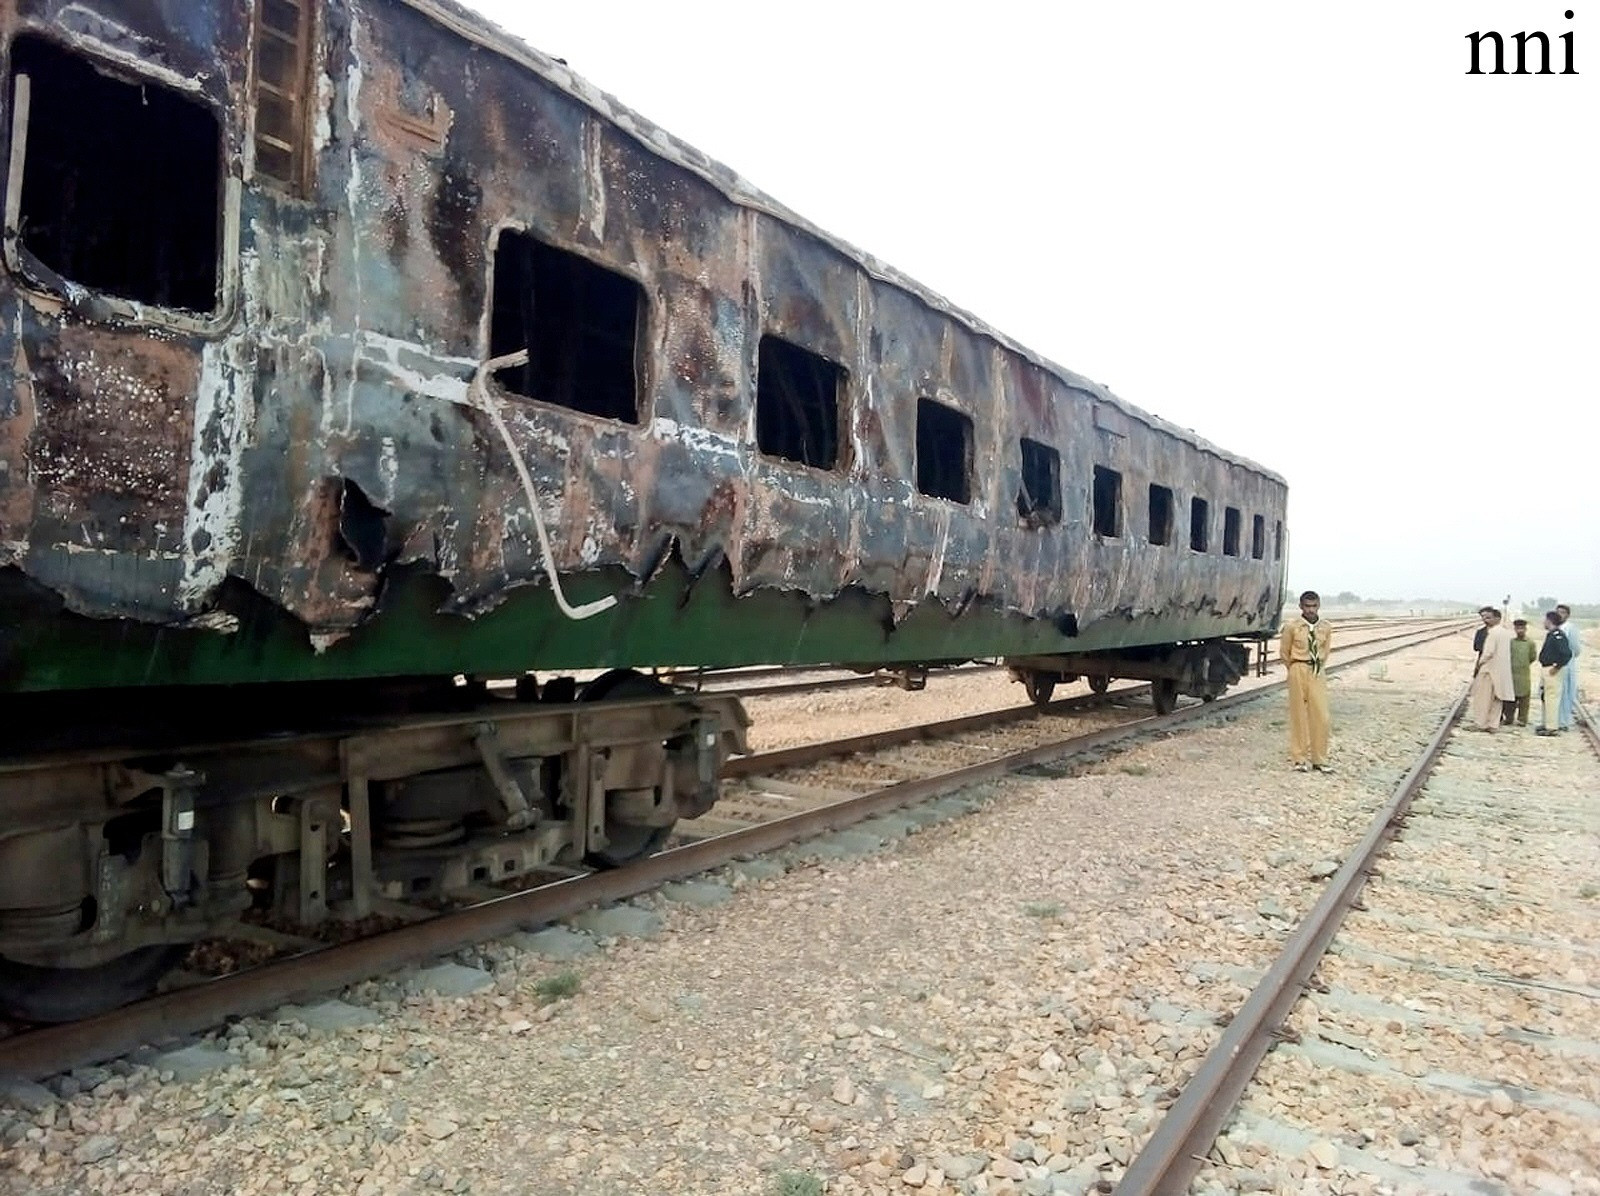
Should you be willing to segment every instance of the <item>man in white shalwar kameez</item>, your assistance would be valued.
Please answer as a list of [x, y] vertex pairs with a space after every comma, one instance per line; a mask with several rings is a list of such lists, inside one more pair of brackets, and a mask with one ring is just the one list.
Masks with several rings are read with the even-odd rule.
[[1502, 703], [1515, 698], [1510, 645], [1514, 634], [1503, 625], [1501, 612], [1493, 609], [1485, 614], [1489, 629], [1479, 655], [1469, 695], [1469, 719], [1477, 729], [1492, 733], [1496, 731], [1501, 719]]

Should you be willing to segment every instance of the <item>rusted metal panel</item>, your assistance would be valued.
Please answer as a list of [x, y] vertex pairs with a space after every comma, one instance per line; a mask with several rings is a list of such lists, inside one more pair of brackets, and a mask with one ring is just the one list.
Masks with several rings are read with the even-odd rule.
[[[675, 551], [694, 573], [725, 560], [736, 592], [775, 587], [823, 601], [853, 587], [888, 599], [897, 618], [932, 600], [957, 613], [973, 603], [1034, 617], [1133, 617], [1170, 606], [1229, 623], [1271, 621], [1280, 564], [1144, 544], [1145, 491], [1152, 480], [1209, 499], [1219, 530], [1223, 503], [1282, 520], [1283, 480], [1133, 409], [1090, 382], [1041, 360], [872, 259], [812, 228], [713, 163], [459, 8], [431, 0], [328, 0], [318, 5], [307, 73], [310, 150], [301, 187], [254, 171], [253, 3], [202, 5], [159, 0], [0, 3], [0, 35], [42, 35], [127, 78], [145, 73], [221, 113], [226, 178], [239, 183], [237, 226], [224, 228], [220, 309], [200, 322], [151, 311], [115, 318], [12, 274], [0, 286], [0, 562], [24, 569], [82, 613], [180, 625], [210, 618], [225, 584], [245, 584], [329, 643], [372, 616], [391, 569], [418, 566], [448, 582], [447, 609], [470, 616], [496, 606], [515, 586], [542, 585], [540, 550], [513, 460], [470, 385], [489, 348], [495, 236], [511, 228], [637, 281], [647, 298], [638, 346], [639, 423], [616, 423], [511, 395], [488, 383], [541, 500], [556, 568], [568, 577], [620, 566], [642, 583]], [[845, 369], [841, 466], [819, 470], [757, 453], [753, 406], [760, 336], [781, 336]], [[916, 490], [917, 399], [932, 398], [972, 418], [975, 468], [970, 504], [926, 497]], [[1055, 527], [1024, 527], [1016, 513], [1022, 435], [1059, 449], [1064, 517]], [[1088, 478], [1095, 463], [1122, 471], [1125, 537], [1103, 543], [1090, 533]]]

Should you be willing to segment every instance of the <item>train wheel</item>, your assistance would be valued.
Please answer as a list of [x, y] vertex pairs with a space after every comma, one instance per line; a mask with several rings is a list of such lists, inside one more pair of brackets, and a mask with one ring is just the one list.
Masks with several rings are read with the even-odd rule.
[[187, 945], [144, 947], [103, 963], [85, 967], [54, 967], [33, 965], [0, 958], [0, 1011], [23, 1020], [45, 1023], [70, 1022], [107, 1012], [150, 994], [163, 975], [179, 964], [188, 953]]
[[[589, 852], [584, 861], [591, 866], [601, 868], [621, 867], [654, 854], [660, 850], [670, 838], [673, 828], [612, 822], [608, 817], [606, 828], [608, 843], [605, 848]], [[629, 669], [615, 669], [607, 672], [584, 687], [578, 700], [585, 702], [647, 698], [665, 696], [674, 692], [672, 688], [644, 674]]]
[[1042, 707], [1050, 702], [1057, 680], [1056, 674], [1034, 670], [1030, 670], [1025, 673], [1023, 680], [1027, 695], [1034, 704]]
[[1092, 692], [1099, 695], [1104, 695], [1107, 691], [1112, 678], [1108, 676], [1098, 675], [1090, 675], [1087, 679]]
[[1157, 714], [1163, 715], [1168, 714], [1176, 709], [1178, 696], [1178, 683], [1176, 679], [1169, 678], [1158, 679], [1152, 683], [1152, 693], [1153, 703]]

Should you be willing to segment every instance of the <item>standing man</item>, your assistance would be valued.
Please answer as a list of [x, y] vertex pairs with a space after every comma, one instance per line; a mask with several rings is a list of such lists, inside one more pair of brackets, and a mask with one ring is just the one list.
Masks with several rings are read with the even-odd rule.
[[1515, 698], [1509, 645], [1513, 638], [1511, 631], [1502, 625], [1500, 611], [1492, 607], [1485, 616], [1486, 632], [1482, 649], [1479, 654], [1470, 691], [1469, 717], [1478, 730], [1494, 733], [1500, 721], [1502, 703]]
[[1287, 669], [1289, 702], [1289, 754], [1294, 770], [1304, 772], [1313, 768], [1324, 773], [1331, 771], [1328, 761], [1330, 723], [1325, 676], [1325, 671], [1331, 652], [1331, 627], [1320, 619], [1320, 596], [1309, 590], [1299, 596], [1300, 615], [1286, 623], [1280, 634], [1280, 659]]
[[1558, 710], [1558, 728], [1563, 731], [1570, 729], [1575, 719], [1578, 691], [1578, 672], [1577, 659], [1582, 652], [1581, 634], [1572, 622], [1570, 606], [1559, 603], [1554, 609], [1561, 621], [1561, 629], [1570, 652], [1570, 662], [1564, 667]]
[[1484, 606], [1478, 610], [1482, 624], [1475, 632], [1473, 643], [1473, 651], [1476, 656], [1481, 656], [1483, 649], [1488, 629], [1493, 618], [1497, 613], [1493, 607]]
[[[1531, 666], [1537, 658], [1538, 645], [1527, 637], [1527, 622], [1522, 618], [1513, 621], [1515, 637], [1510, 644], [1510, 652], [1515, 700], [1509, 707], [1514, 713], [1516, 726], [1527, 727], [1531, 696]], [[1511, 723], [1510, 717], [1503, 719], [1503, 726]]]
[[1558, 709], [1564, 683], [1564, 674], [1571, 670], [1572, 655], [1567, 638], [1561, 627], [1559, 614], [1553, 610], [1545, 614], [1546, 635], [1538, 657], [1541, 668], [1541, 726], [1535, 731], [1538, 736], [1553, 736], [1559, 733], [1552, 723], [1558, 721]]

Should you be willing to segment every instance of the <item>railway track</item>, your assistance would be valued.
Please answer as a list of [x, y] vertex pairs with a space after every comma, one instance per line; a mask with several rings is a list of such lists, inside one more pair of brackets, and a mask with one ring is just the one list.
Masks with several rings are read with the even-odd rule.
[[[1463, 693], [1238, 1011], [1115, 1187], [1119, 1196], [1172, 1196], [1190, 1191], [1238, 1190], [1243, 1145], [1299, 1168], [1300, 1191], [1342, 1191], [1345, 1182], [1382, 1183], [1392, 1190], [1440, 1193], [1577, 1192], [1572, 1175], [1594, 1176], [1600, 1153], [1600, 1087], [1591, 1068], [1600, 1051], [1600, 940], [1594, 935], [1599, 823], [1597, 770], [1577, 786], [1541, 779], [1552, 750], [1528, 731], [1494, 740], [1462, 731]], [[1600, 760], [1600, 728], [1580, 709], [1580, 733]], [[1394, 1125], [1394, 1110], [1404, 1108], [1408, 1125]], [[1369, 1111], [1387, 1107], [1388, 1121]]]
[[[1103, 695], [1089, 694], [1064, 699], [1041, 708], [1031, 705], [733, 758], [724, 769], [724, 795], [713, 812], [681, 827], [680, 840], [691, 841], [739, 831], [744, 826], [812, 808], [851, 801], [891, 783], [934, 775], [1059, 742], [1060, 730], [1054, 716], [1086, 710], [1098, 725], [1089, 730], [1106, 730], [1148, 717], [1142, 703], [1152, 689], [1148, 684], [1120, 683]], [[1352, 648], [1383, 643], [1420, 634], [1416, 626], [1360, 640]], [[1443, 625], [1453, 629], [1462, 625], [1455, 621]]]
[[[265, 1011], [520, 929], [547, 924], [594, 905], [618, 901], [741, 858], [765, 852], [1023, 768], [1069, 757], [1089, 757], [1149, 734], [1160, 733], [1257, 698], [1284, 685], [1279, 680], [1207, 703], [1191, 703], [1164, 717], [1122, 709], [1112, 725], [1063, 737], [1052, 714], [1086, 705], [1091, 698], [1065, 699], [1044, 711], [1032, 706], [730, 760], [729, 773], [771, 788], [781, 768], [810, 765], [879, 748], [952, 735], [985, 733], [1009, 723], [1037, 725], [1024, 743], [999, 751], [980, 740], [971, 747], [983, 758], [953, 765], [947, 758], [931, 773], [891, 781], [864, 792], [835, 789], [812, 794], [721, 833], [689, 841], [626, 868], [567, 877], [442, 913], [413, 912], [416, 921], [366, 937], [303, 952], [172, 991], [82, 1022], [25, 1030], [0, 1041], [0, 1071], [36, 1078], [124, 1054], [146, 1043], [170, 1041], [216, 1025], [228, 1017]], [[1335, 666], [1347, 669], [1460, 630], [1460, 622], [1379, 636], [1358, 646], [1368, 650]], [[1111, 691], [1109, 701], [1135, 700], [1148, 686], [1128, 686]]]

